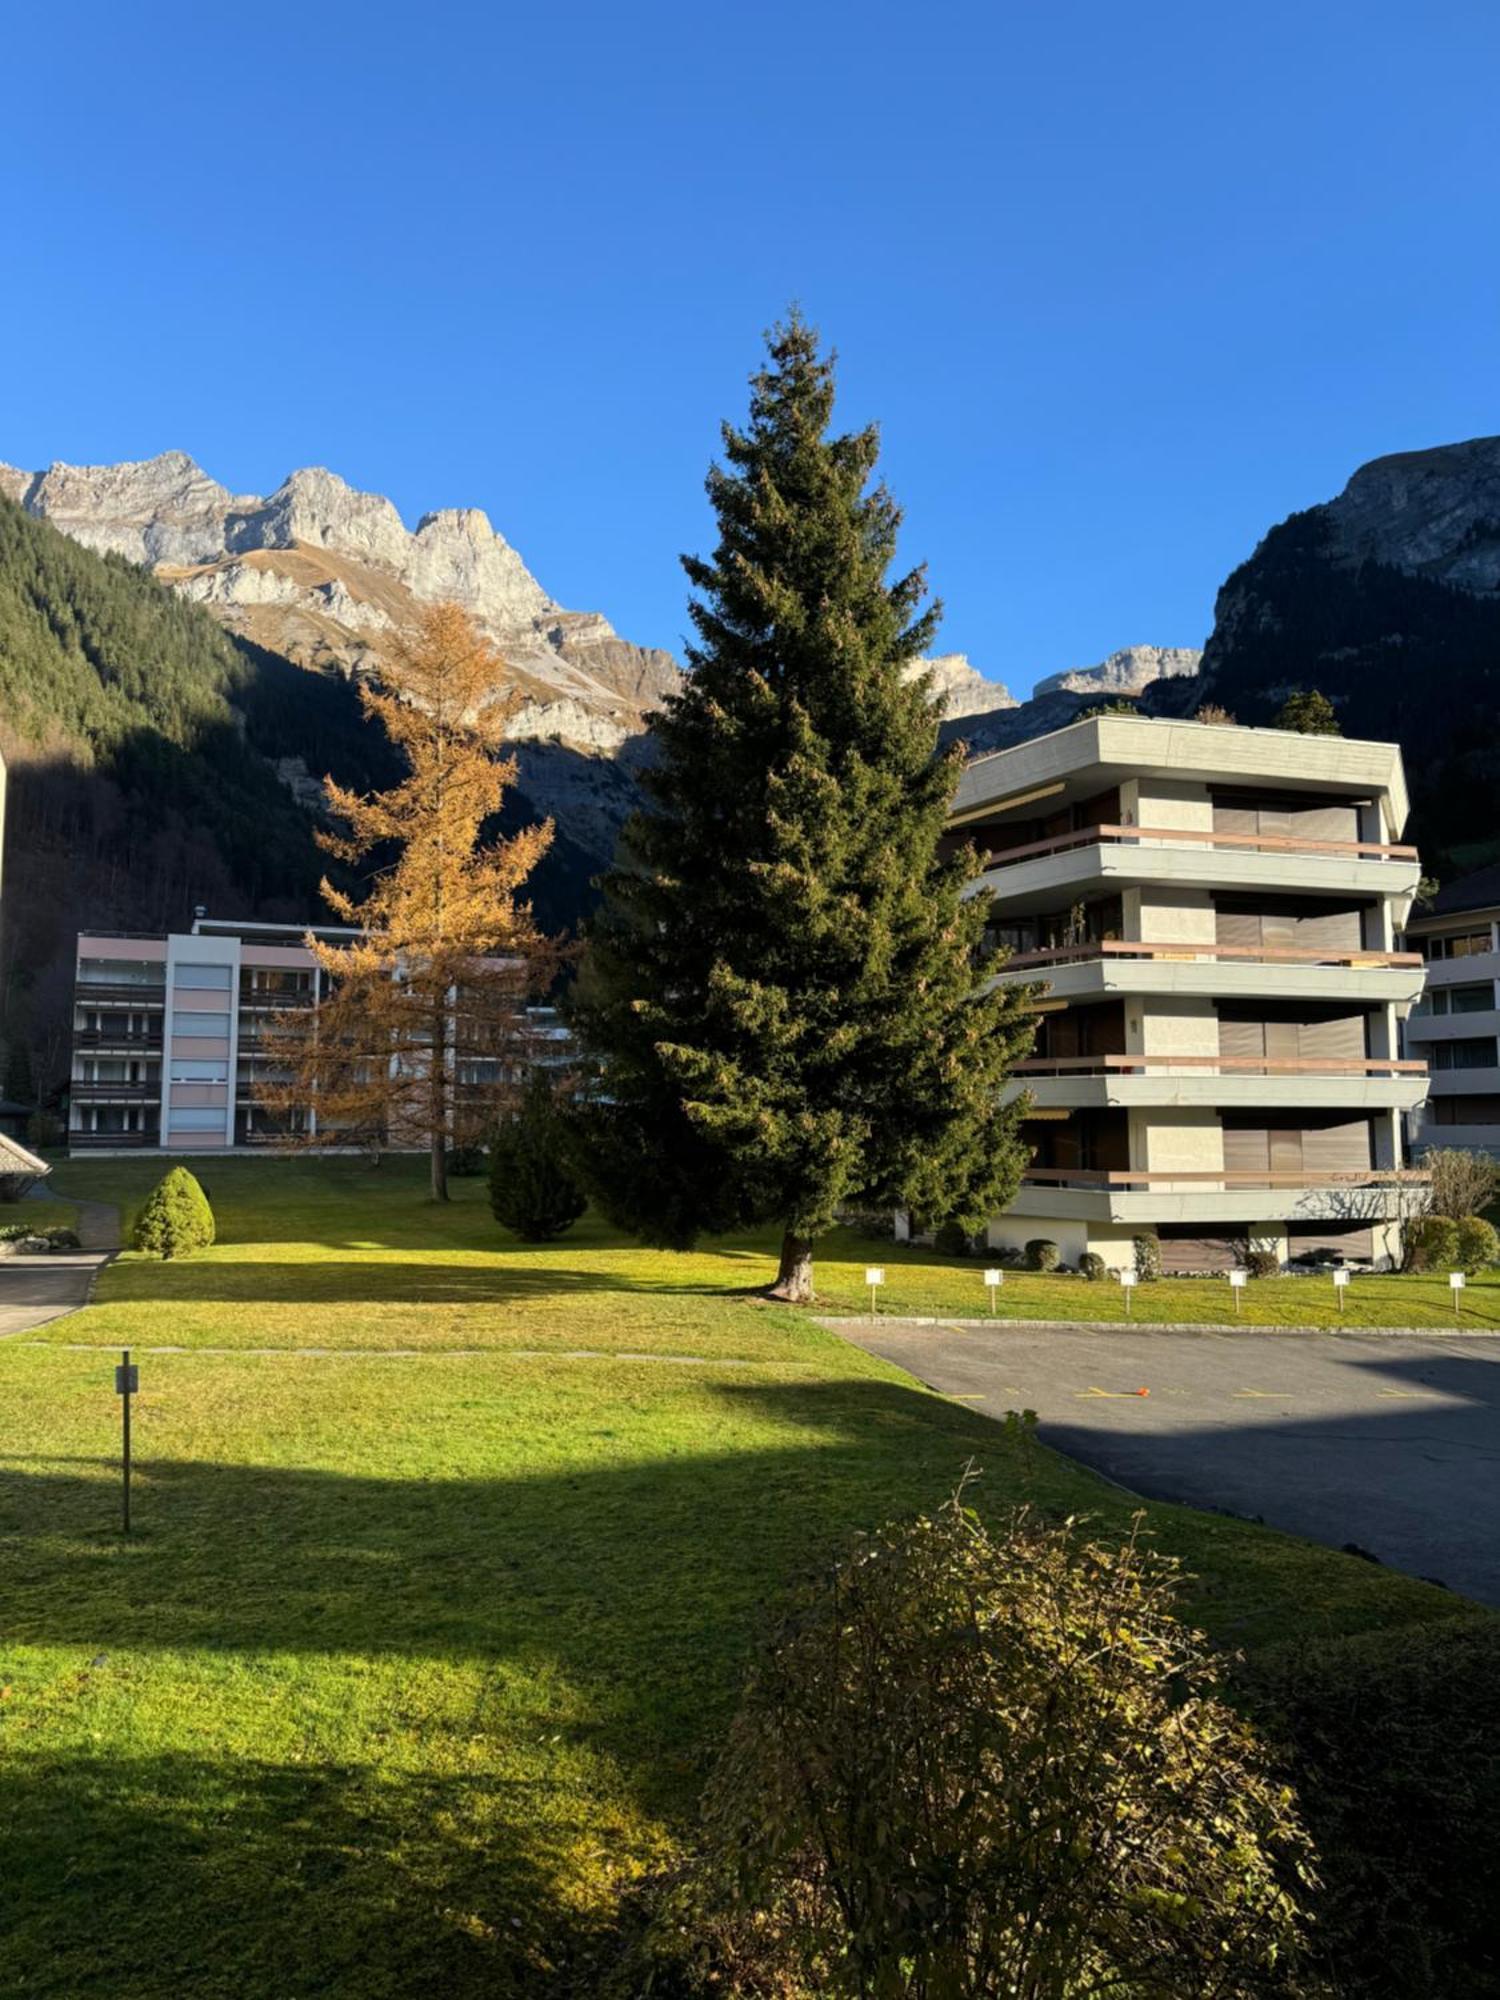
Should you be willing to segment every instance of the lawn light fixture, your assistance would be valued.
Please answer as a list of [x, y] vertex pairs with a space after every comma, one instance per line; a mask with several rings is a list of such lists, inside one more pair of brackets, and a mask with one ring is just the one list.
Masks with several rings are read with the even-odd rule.
[[1240, 1313], [1241, 1295], [1248, 1280], [1248, 1270], [1236, 1267], [1228, 1271], [1227, 1275], [1232, 1291], [1236, 1315]]
[[1341, 1313], [1344, 1308], [1346, 1290], [1350, 1279], [1350, 1272], [1346, 1269], [1334, 1269], [1331, 1275], [1337, 1294], [1339, 1309]]
[[1465, 1273], [1456, 1271], [1449, 1274], [1449, 1282], [1454, 1302], [1456, 1324], [1461, 1324], [1462, 1295], [1466, 1282]]
[[988, 1268], [984, 1274], [984, 1282], [989, 1292], [990, 1316], [994, 1317], [996, 1313], [996, 1294], [998, 1289], [1004, 1283], [1004, 1271], [999, 1268]]
[[872, 1318], [878, 1311], [876, 1302], [877, 1288], [884, 1284], [886, 1275], [884, 1267], [865, 1267], [865, 1281], [870, 1290], [871, 1312]]
[[1125, 1270], [1120, 1273], [1120, 1282], [1125, 1294], [1127, 1318], [1132, 1317], [1132, 1300], [1133, 1290], [1138, 1281], [1138, 1274], [1133, 1271]]

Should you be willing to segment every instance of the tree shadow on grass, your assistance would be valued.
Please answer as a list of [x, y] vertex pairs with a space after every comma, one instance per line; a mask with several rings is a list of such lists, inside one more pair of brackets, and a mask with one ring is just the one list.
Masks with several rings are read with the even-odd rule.
[[90, 1992], [118, 2000], [198, 2000], [198, 1996], [385, 1995], [526, 1996], [585, 1992], [608, 1943], [602, 1927], [558, 1903], [559, 1857], [548, 1851], [546, 1786], [453, 1776], [388, 1775], [367, 1767], [214, 1759], [183, 1754], [58, 1757], [22, 1751], [6, 1760], [0, 1856], [0, 1983], [5, 1991], [68, 2000]]
[[[725, 1446], [622, 1461], [603, 1425], [629, 1435], [630, 1407], [602, 1409], [597, 1459], [532, 1476], [384, 1477], [309, 1469], [146, 1458], [139, 1466], [132, 1542], [116, 1535], [118, 1485], [108, 1462], [0, 1460], [0, 1644], [13, 1652], [1, 1727], [20, 1752], [59, 1723], [105, 1745], [77, 1755], [12, 1752], [0, 1825], [0, 1989], [40, 1995], [201, 1996], [286, 2000], [288, 1995], [586, 1995], [602, 1934], [577, 1881], [580, 1847], [627, 1865], [642, 1853], [610, 1824], [685, 1826], [764, 1618], [790, 1580], [859, 1527], [941, 1503], [971, 1456], [982, 1456], [1008, 1494], [1026, 1482], [1003, 1435], [965, 1410], [896, 1382], [720, 1386], [726, 1405]], [[255, 1736], [257, 1703], [271, 1704], [268, 1741], [300, 1740], [300, 1705], [339, 1711], [345, 1768], [238, 1757], [213, 1745]], [[565, 1770], [602, 1772], [603, 1805], [536, 1779], [554, 1755]], [[131, 1756], [128, 1714], [138, 1701], [152, 1714], [144, 1739], [173, 1752]], [[417, 1778], [385, 1764], [391, 1713], [405, 1760], [427, 1766]], [[484, 1776], [463, 1769], [471, 1742], [486, 1744]]]

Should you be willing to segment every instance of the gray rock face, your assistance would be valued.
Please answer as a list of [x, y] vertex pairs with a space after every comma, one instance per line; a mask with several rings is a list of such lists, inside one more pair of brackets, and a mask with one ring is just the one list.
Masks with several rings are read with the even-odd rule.
[[1119, 649], [1094, 666], [1067, 670], [1036, 682], [1033, 699], [1057, 692], [1099, 696], [1116, 694], [1128, 697], [1139, 696], [1150, 683], [1162, 679], [1196, 676], [1203, 656], [1200, 650], [1189, 648], [1166, 648], [1141, 645]]
[[1500, 436], [1377, 458], [1355, 472], [1341, 494], [1324, 508], [1338, 554], [1348, 561], [1375, 560], [1480, 594], [1500, 590]]
[[0, 466], [0, 489], [84, 545], [154, 567], [166, 582], [203, 604], [227, 626], [310, 667], [354, 672], [378, 667], [382, 645], [414, 621], [422, 605], [450, 599], [463, 605], [501, 652], [524, 699], [517, 732], [536, 738], [552, 736], [594, 751], [615, 747], [679, 681], [671, 655], [622, 640], [600, 613], [568, 612], [550, 597], [479, 508], [429, 512], [410, 533], [388, 498], [358, 490], [324, 467], [296, 470], [267, 498], [233, 495], [179, 451], [149, 460], [110, 466], [54, 466], [39, 474]]
[[916, 660], [907, 671], [909, 679], [924, 674], [930, 676], [933, 693], [940, 700], [944, 717], [948, 719], [1014, 708], [1016, 703], [1004, 684], [985, 680], [962, 652]]

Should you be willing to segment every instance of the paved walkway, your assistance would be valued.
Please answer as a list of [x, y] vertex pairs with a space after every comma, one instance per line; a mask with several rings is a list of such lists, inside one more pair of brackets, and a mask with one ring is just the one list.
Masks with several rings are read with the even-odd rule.
[[1225, 1510], [1337, 1547], [1353, 1545], [1385, 1562], [1500, 1606], [1500, 1340], [1483, 1336], [1185, 1329], [923, 1325], [894, 1321], [826, 1321], [849, 1340], [901, 1366], [932, 1387], [997, 1418], [1009, 1410], [1034, 1409], [1042, 1439], [1142, 1495]]
[[[0, 1258], [0, 1339], [33, 1331], [86, 1304], [97, 1273], [119, 1247], [119, 1213], [110, 1204], [78, 1201], [76, 1231], [83, 1247], [79, 1252], [31, 1257]], [[7, 1212], [20, 1220], [26, 1219], [23, 1205]]]

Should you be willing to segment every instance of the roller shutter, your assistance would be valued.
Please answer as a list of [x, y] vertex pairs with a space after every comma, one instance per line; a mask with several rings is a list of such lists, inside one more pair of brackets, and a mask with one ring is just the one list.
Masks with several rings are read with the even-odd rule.
[[1239, 1237], [1226, 1234], [1175, 1234], [1171, 1225], [1161, 1225], [1157, 1231], [1161, 1268], [1164, 1275], [1221, 1274], [1241, 1264], [1242, 1241]]

